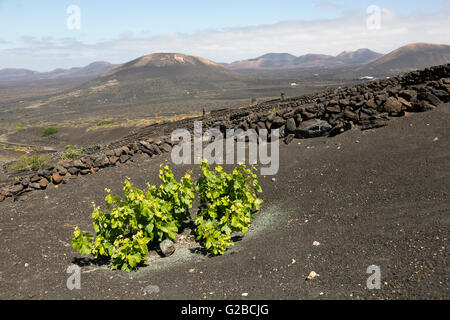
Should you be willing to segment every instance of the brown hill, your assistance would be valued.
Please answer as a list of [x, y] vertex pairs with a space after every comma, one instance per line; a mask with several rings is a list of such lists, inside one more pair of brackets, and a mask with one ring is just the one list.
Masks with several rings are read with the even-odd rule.
[[19, 80], [23, 78], [35, 77], [39, 73], [35, 71], [24, 69], [10, 68], [0, 69], [0, 81], [13, 80]]
[[12, 68], [0, 70], [0, 81], [6, 83], [8, 82], [46, 80], [63, 79], [75, 79], [82, 78], [87, 80], [92, 79], [118, 66], [107, 62], [95, 62], [83, 67], [76, 67], [68, 69], [59, 68], [49, 72], [40, 72], [24, 69], [12, 69]]
[[450, 45], [441, 45], [422, 43], [416, 43], [414, 44], [406, 45], [372, 62], [365, 66], [361, 67], [358, 71], [382, 73], [394, 73], [412, 71], [412, 70], [421, 69], [431, 66], [445, 64], [450, 62]]
[[373, 51], [369, 49], [363, 48], [365, 49], [360, 49], [355, 51], [351, 51], [349, 52], [345, 51], [340, 54], [336, 57], [337, 60], [342, 62], [348, 65], [360, 65], [369, 63], [383, 56], [382, 54]]
[[151, 79], [155, 79], [159, 77], [166, 78], [170, 78], [174, 77], [179, 78], [206, 79], [210, 78], [226, 80], [235, 79], [238, 75], [230, 71], [223, 66], [219, 64], [204, 58], [175, 53], [157, 53], [148, 55], [139, 58], [124, 64], [102, 75], [99, 79], [110, 78], [114, 78], [120, 81], [119, 78], [136, 79], [140, 78]]
[[335, 57], [330, 55], [318, 54], [308, 54], [297, 57], [287, 53], [270, 53], [254, 59], [243, 60], [234, 62], [228, 65], [227, 68], [234, 70], [281, 69], [313, 69], [334, 68], [348, 66], [357, 66], [368, 63], [382, 56], [383, 55], [367, 49], [359, 49], [359, 50], [351, 52], [344, 51], [344, 52]]
[[281, 68], [290, 67], [295, 59], [298, 57], [287, 53], [271, 53], [252, 59], [237, 61], [226, 66], [231, 70], [248, 69], [276, 68]]
[[[293, 67], [302, 68], [324, 68], [336, 66], [336, 62], [334, 57], [329, 55], [317, 54], [308, 54], [301, 56], [296, 59], [293, 64]], [[338, 63], [339, 66], [342, 63]]]
[[68, 108], [72, 107], [77, 108], [81, 106], [103, 106], [146, 105], [153, 99], [187, 98], [194, 97], [200, 93], [205, 94], [210, 91], [219, 90], [225, 87], [229, 87], [230, 83], [240, 79], [240, 75], [235, 73], [216, 63], [204, 58], [175, 53], [157, 53], [141, 57], [121, 65], [93, 79], [86, 82], [74, 89], [38, 102], [34, 102], [30, 105], [64, 107]]

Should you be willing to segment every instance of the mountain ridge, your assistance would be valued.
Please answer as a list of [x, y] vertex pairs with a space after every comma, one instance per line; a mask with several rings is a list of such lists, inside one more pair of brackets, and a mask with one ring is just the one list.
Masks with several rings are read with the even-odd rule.
[[405, 72], [428, 67], [435, 65], [442, 65], [450, 62], [450, 45], [441, 44], [419, 43], [413, 43], [401, 47], [366, 65], [359, 67], [356, 71], [365, 72], [389, 73], [392, 74], [400, 72]]
[[212, 91], [218, 91], [230, 87], [230, 83], [240, 85], [241, 75], [226, 68], [221, 65], [204, 58], [175, 53], [157, 53], [143, 56], [123, 64], [60, 94], [31, 103], [31, 107], [36, 104], [40, 107], [47, 106], [62, 106], [66, 108], [89, 105], [90, 106], [121, 105], [125, 106], [134, 105], [144, 106], [155, 100], [177, 98], [189, 99], [201, 95], [205, 96]]
[[368, 63], [382, 56], [382, 54], [376, 52], [365, 48], [354, 51], [345, 51], [336, 56], [321, 54], [317, 54], [311, 53], [303, 55], [297, 57], [288, 53], [269, 53], [259, 57], [251, 59], [236, 61], [229, 64], [226, 66], [231, 70], [258, 69], [285, 68], [327, 68], [345, 66], [354, 66]]
[[32, 70], [19, 68], [10, 68], [0, 69], [0, 81], [6, 82], [11, 81], [25, 81], [48, 80], [56, 79], [79, 78], [94, 78], [118, 66], [117, 64], [112, 64], [105, 61], [97, 61], [82, 67], [74, 67], [69, 69], [57, 68], [48, 72], [40, 72]]
[[225, 74], [232, 75], [232, 71], [230, 71], [222, 65], [205, 58], [178, 53], [155, 53], [143, 56], [123, 64], [101, 75], [100, 78], [109, 77], [122, 74], [131, 70], [147, 69], [148, 70], [152, 69], [156, 72], [158, 70], [162, 70], [166, 68], [186, 68], [205, 67], [214, 69]]
[[[142, 67], [162, 70], [163, 67], [188, 66], [206, 66], [213, 67], [221, 73], [227, 73], [223, 68], [229, 71], [234, 72], [249, 70], [318, 69], [329, 69], [342, 67], [353, 68], [359, 72], [368, 72], [389, 73], [407, 71], [423, 68], [427, 66], [444, 64], [450, 61], [450, 46], [444, 44], [412, 43], [399, 48], [387, 54], [382, 54], [366, 48], [359, 49], [354, 51], [344, 51], [335, 56], [311, 53], [303, 55], [297, 57], [289, 53], [268, 53], [255, 58], [237, 61], [230, 63], [217, 63], [205, 58], [178, 53], [155, 53], [143, 56], [122, 64], [113, 64], [103, 61], [94, 62], [84, 67], [78, 67], [67, 69], [59, 68], [49, 72], [39, 72], [31, 70], [18, 68], [10, 68], [0, 69], [0, 82], [52, 79], [80, 78], [93, 79], [97, 77], [103, 78], [129, 70], [135, 70]], [[236, 74], [228, 73], [228, 76], [236, 78]]]

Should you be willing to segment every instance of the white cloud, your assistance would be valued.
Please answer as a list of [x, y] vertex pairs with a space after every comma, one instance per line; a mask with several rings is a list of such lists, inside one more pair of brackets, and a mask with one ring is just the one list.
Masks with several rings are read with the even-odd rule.
[[316, 3], [315, 7], [325, 9], [334, 10], [339, 8], [339, 6], [335, 3], [327, 1], [324, 1]]
[[439, 12], [431, 14], [415, 14], [404, 16], [383, 8], [381, 16], [381, 30], [368, 30], [366, 26], [367, 15], [363, 13], [347, 12], [339, 19], [315, 21], [287, 21], [273, 24], [214, 30], [206, 30], [192, 34], [174, 33], [148, 37], [144, 33], [139, 36], [127, 32], [114, 39], [93, 44], [85, 43], [75, 39], [55, 39], [51, 37], [34, 38], [23, 37], [22, 45], [0, 51], [0, 65], [5, 66], [26, 67], [34, 69], [51, 69], [57, 67], [80, 66], [91, 62], [96, 59], [118, 63], [128, 61], [140, 56], [156, 52], [178, 52], [205, 57], [218, 62], [228, 62], [255, 57], [270, 52], [287, 52], [297, 55], [309, 53], [318, 53], [335, 55], [345, 50], [355, 50], [361, 48], [369, 48], [379, 52], [386, 53], [408, 43], [422, 42], [450, 44], [450, 25], [449, 21], [450, 7], [447, 2]]

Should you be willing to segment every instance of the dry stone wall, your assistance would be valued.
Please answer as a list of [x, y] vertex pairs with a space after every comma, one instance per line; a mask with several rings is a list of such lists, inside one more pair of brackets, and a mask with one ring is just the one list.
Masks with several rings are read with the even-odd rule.
[[25, 176], [11, 185], [3, 187], [0, 191], [0, 202], [9, 197], [15, 198], [31, 191], [45, 189], [49, 186], [68, 182], [72, 177], [91, 174], [106, 167], [121, 166], [133, 160], [136, 155], [145, 155], [149, 157], [156, 157], [163, 153], [170, 153], [174, 145], [170, 138], [171, 131], [178, 128], [184, 128], [193, 132], [194, 121], [203, 120], [203, 129], [216, 128], [225, 133], [227, 129], [254, 129], [258, 132], [263, 129], [280, 129], [280, 134], [285, 143], [291, 143], [295, 138], [302, 139], [324, 136], [335, 136], [353, 128], [364, 130], [385, 126], [391, 117], [402, 117], [408, 112], [425, 112], [450, 101], [450, 64], [404, 74], [394, 78], [374, 81], [290, 99], [269, 101], [247, 108], [232, 110], [222, 110], [205, 117], [181, 120], [177, 122], [156, 124], [135, 132], [122, 140], [107, 146], [98, 152], [70, 161], [63, 161], [54, 166], [49, 166]]

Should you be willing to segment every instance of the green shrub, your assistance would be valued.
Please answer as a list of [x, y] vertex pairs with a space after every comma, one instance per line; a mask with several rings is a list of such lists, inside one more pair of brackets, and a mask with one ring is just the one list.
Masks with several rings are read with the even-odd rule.
[[160, 170], [161, 185], [159, 187], [148, 185], [145, 191], [133, 187], [129, 180], [124, 181], [124, 199], [109, 192], [105, 199], [106, 207], [104, 211], [94, 205], [92, 216], [96, 237], [87, 232], [80, 232], [79, 227], [75, 228], [72, 244], [73, 248], [83, 255], [91, 254], [96, 257], [109, 257], [111, 261], [111, 268], [129, 272], [137, 268], [141, 262], [147, 261], [149, 243], [159, 243], [166, 239], [174, 239], [183, 221], [189, 218], [189, 211], [192, 207], [196, 189], [198, 191], [201, 207], [195, 220], [197, 239], [201, 241], [209, 253], [215, 256], [224, 254], [227, 248], [234, 244], [231, 237], [233, 232], [247, 233], [254, 218], [253, 213], [259, 209], [262, 201], [257, 195], [262, 191], [253, 168], [249, 169], [244, 165], [237, 167], [229, 174], [225, 173], [220, 165], [213, 170], [204, 160], [200, 167], [201, 175], [194, 185], [188, 173], [178, 182], [171, 171], [167, 166]]
[[200, 195], [200, 201], [203, 208], [198, 214], [194, 222], [196, 226], [197, 240], [202, 240], [207, 250], [213, 255], [221, 255], [225, 253], [226, 248], [234, 244], [230, 236], [234, 232], [246, 233], [253, 219], [253, 212], [259, 210], [262, 200], [256, 195], [262, 191], [253, 168], [248, 170], [244, 164], [235, 168], [232, 173], [228, 174], [224, 172], [222, 166], [217, 166], [214, 170], [210, 170], [210, 166], [204, 161], [200, 167], [202, 175], [197, 182], [196, 188]]
[[42, 132], [42, 137], [46, 137], [57, 133], [58, 132], [58, 128], [48, 127], [49, 128], [45, 128]]
[[98, 121], [97, 126], [104, 126], [114, 124], [114, 121], [108, 120], [104, 120], [99, 122]]
[[66, 151], [61, 155], [61, 158], [64, 160], [70, 160], [79, 158], [83, 156], [83, 149], [77, 146], [67, 145], [65, 148]]
[[146, 256], [148, 252], [148, 242], [154, 242], [159, 243], [166, 239], [174, 239], [183, 220], [187, 218], [194, 199], [194, 186], [188, 173], [178, 183], [167, 166], [160, 171], [161, 187], [148, 185], [146, 192], [136, 188], [127, 180], [124, 186], [124, 199], [110, 193], [105, 197], [106, 209], [102, 212], [99, 207], [95, 207], [92, 215], [94, 229], [96, 233], [95, 241], [91, 234], [75, 229], [72, 241], [73, 248], [83, 255], [92, 254], [97, 258], [101, 256], [111, 258], [111, 269], [118, 269], [128, 272], [132, 271], [143, 261], [147, 261]]
[[17, 172], [26, 171], [37, 170], [50, 163], [51, 159], [51, 156], [47, 155], [35, 155], [31, 156], [23, 155], [20, 159], [20, 160], [11, 164], [6, 167], [6, 171], [10, 172], [19, 171]]

